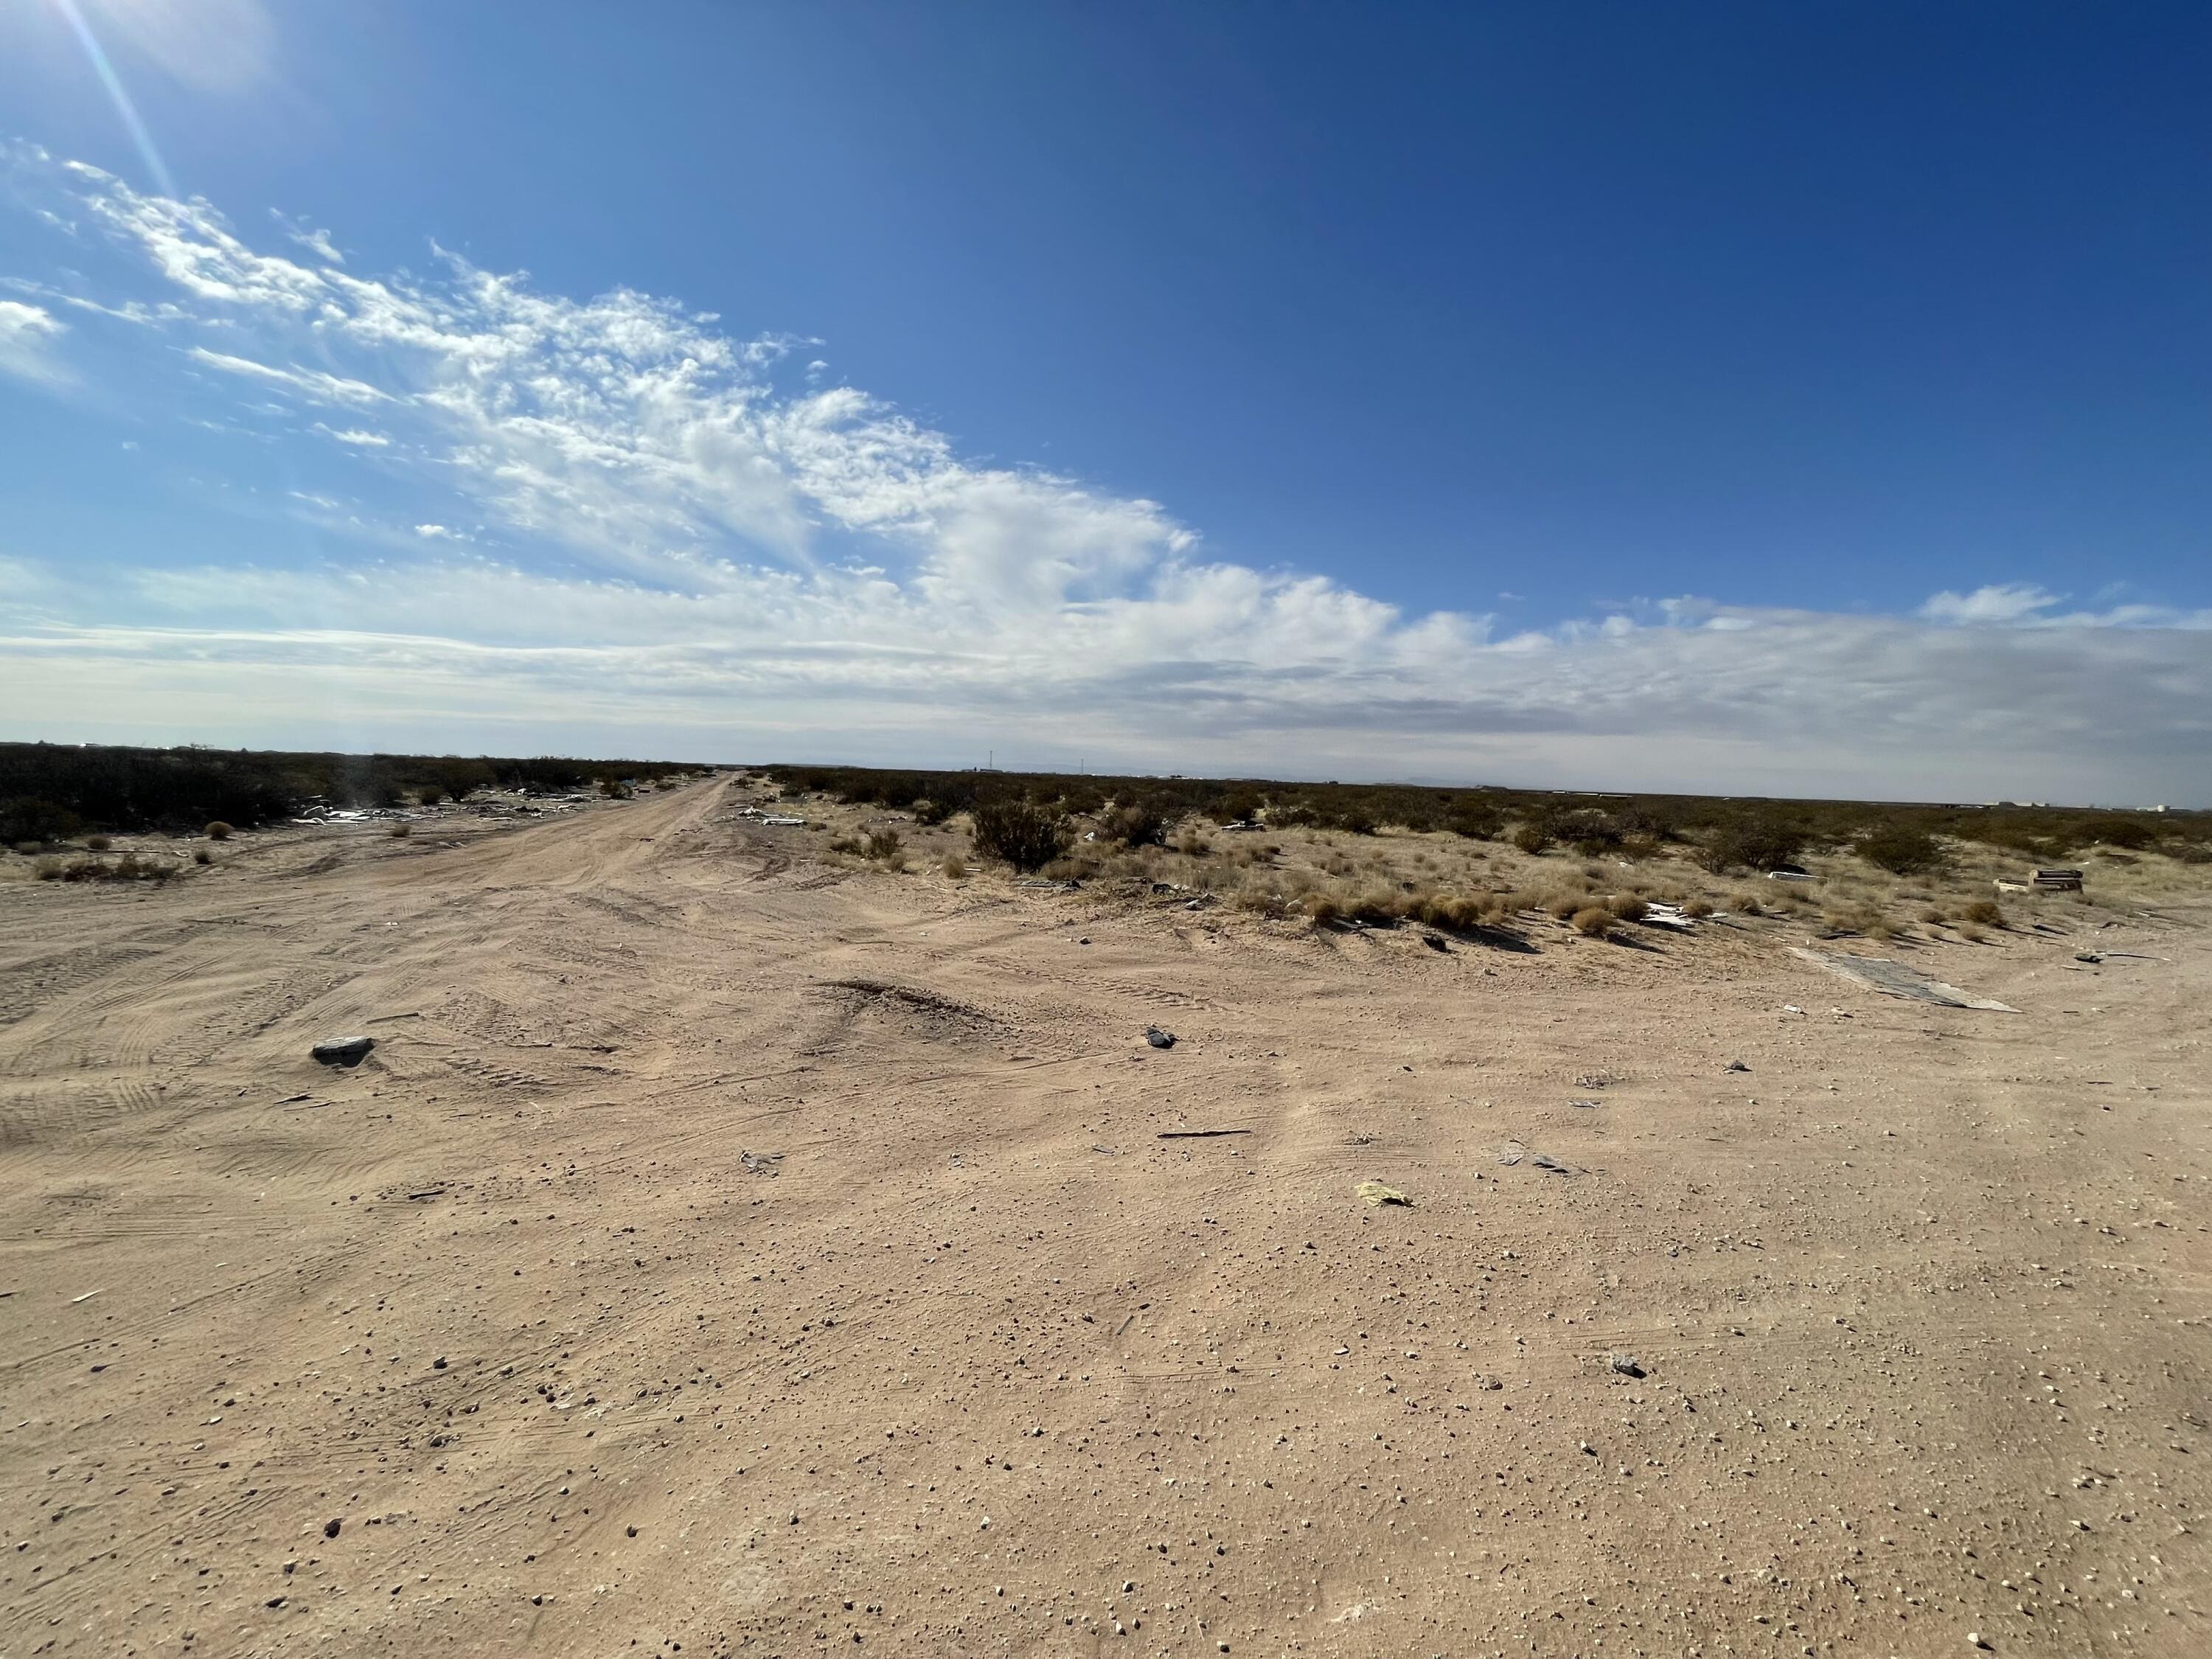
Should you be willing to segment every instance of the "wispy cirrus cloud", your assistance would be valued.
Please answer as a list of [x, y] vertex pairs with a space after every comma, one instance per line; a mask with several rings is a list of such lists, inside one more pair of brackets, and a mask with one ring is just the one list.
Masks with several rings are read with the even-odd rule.
[[52, 383], [65, 380], [68, 374], [58, 352], [58, 343], [68, 327], [44, 307], [21, 301], [0, 300], [0, 372], [31, 381]]
[[149, 378], [172, 363], [207, 388], [234, 387], [287, 442], [399, 492], [381, 517], [320, 489], [289, 492], [320, 526], [358, 531], [357, 547], [304, 568], [226, 563], [112, 573], [43, 593], [36, 618], [0, 594], [0, 679], [15, 665], [25, 709], [158, 705], [241, 732], [258, 702], [383, 724], [380, 740], [474, 744], [483, 732], [653, 734], [682, 753], [784, 752], [957, 761], [987, 741], [1040, 761], [1340, 775], [1459, 776], [1834, 793], [2178, 795], [2171, 777], [2212, 751], [2212, 619], [2138, 606], [2085, 612], [2034, 586], [1937, 593], [1914, 617], [1850, 616], [1675, 599], [1511, 634], [1480, 612], [1411, 614], [1330, 578], [1210, 559], [1199, 536], [1158, 502], [1100, 491], [1062, 473], [970, 460], [951, 440], [857, 388], [823, 386], [808, 341], [730, 333], [715, 317], [629, 289], [574, 300], [441, 252], [432, 276], [371, 276], [306, 246], [298, 258], [251, 246], [210, 204], [145, 195], [100, 171], [19, 149], [12, 161], [26, 195], [103, 239], [118, 258], [115, 293], [80, 286], [74, 297]]

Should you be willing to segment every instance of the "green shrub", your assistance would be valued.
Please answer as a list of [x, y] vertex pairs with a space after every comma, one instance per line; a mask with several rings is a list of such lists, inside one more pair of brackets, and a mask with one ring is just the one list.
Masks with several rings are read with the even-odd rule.
[[915, 821], [925, 827], [932, 827], [943, 823], [951, 815], [951, 809], [945, 803], [934, 798], [926, 796], [916, 799], [913, 803], [911, 810]]
[[1003, 861], [1021, 872], [1035, 872], [1060, 856], [1067, 842], [1066, 820], [1059, 814], [1022, 801], [1003, 801], [978, 805], [972, 813], [975, 850], [983, 855]]
[[1540, 854], [1554, 844], [1555, 837], [1547, 825], [1534, 819], [1518, 824], [1509, 837], [1510, 843], [1523, 853], [1533, 855]]
[[1944, 860], [1943, 848], [1935, 837], [1923, 830], [1899, 824], [1888, 824], [1860, 836], [1854, 842], [1854, 851], [1869, 862], [1896, 875], [1920, 874], [1938, 868]]
[[1101, 820], [1100, 834], [1107, 839], [1117, 841], [1130, 848], [1164, 844], [1169, 823], [1165, 815], [1156, 804], [1146, 801], [1132, 801], [1115, 805]]
[[1794, 824], [1773, 814], [1747, 813], [1726, 818], [1709, 830], [1698, 854], [1698, 862], [1711, 873], [1720, 874], [1739, 865], [1758, 871], [1771, 872], [1793, 864], [1805, 844], [1804, 833]]
[[30, 843], [41, 846], [60, 840], [76, 832], [82, 825], [78, 815], [49, 800], [20, 796], [0, 804], [0, 844]]
[[2081, 842], [2133, 850], [2143, 850], [2151, 848], [2158, 839], [2156, 832], [2149, 826], [2138, 820], [2114, 816], [2089, 819], [2080, 827]]
[[1462, 797], [1453, 802], [1446, 819], [1446, 828], [1455, 835], [1471, 840], [1492, 840], [1498, 836], [1504, 825], [1504, 812], [1495, 803], [1479, 797]]

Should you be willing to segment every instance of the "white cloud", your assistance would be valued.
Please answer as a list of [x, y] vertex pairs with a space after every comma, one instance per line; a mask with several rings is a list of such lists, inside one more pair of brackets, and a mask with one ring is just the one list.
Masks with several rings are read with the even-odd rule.
[[283, 388], [312, 402], [363, 404], [392, 401], [390, 395], [368, 384], [315, 370], [277, 367], [201, 347], [192, 347], [188, 354], [192, 360], [228, 374], [253, 379]]
[[[236, 686], [229, 732], [272, 687], [296, 689], [288, 708], [370, 708], [404, 668], [410, 720], [444, 720], [447, 746], [492, 732], [653, 733], [696, 756], [764, 751], [955, 761], [986, 744], [1045, 762], [1347, 776], [1405, 775], [1926, 796], [2183, 794], [2174, 775], [2212, 749], [2212, 618], [2136, 606], [2069, 614], [2058, 597], [2025, 585], [1936, 594], [1914, 617], [1843, 616], [1678, 599], [1499, 638], [1481, 614], [1412, 615], [1328, 578], [1213, 560], [1165, 507], [1042, 471], [968, 461], [949, 440], [855, 388], [821, 386], [787, 337], [735, 337], [679, 304], [625, 290], [574, 301], [445, 254], [435, 279], [378, 278], [251, 249], [208, 204], [147, 198], [95, 169], [75, 170], [72, 216], [104, 230], [162, 286], [143, 340], [175, 342], [188, 362], [292, 403], [374, 410], [375, 428], [313, 422], [309, 429], [401, 475], [410, 499], [387, 514], [295, 490], [371, 550], [340, 564], [308, 569], [162, 568], [45, 602], [37, 623], [0, 611], [0, 697], [125, 717], [132, 698], [205, 712]], [[474, 557], [455, 520], [517, 550], [506, 563]]]
[[43, 307], [20, 301], [0, 300], [0, 371], [34, 382], [58, 384], [69, 377], [54, 348], [68, 327]]

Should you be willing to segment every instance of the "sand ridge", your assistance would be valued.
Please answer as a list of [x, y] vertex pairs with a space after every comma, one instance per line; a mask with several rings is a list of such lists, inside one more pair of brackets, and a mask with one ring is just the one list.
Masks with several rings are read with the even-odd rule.
[[[395, 842], [368, 828], [282, 835], [161, 891], [0, 888], [1, 1654], [515, 1652], [1167, 1654], [1936, 1653], [2202, 1653], [2208, 1358], [2206, 917], [2176, 907], [2098, 932], [2095, 945], [2152, 957], [2084, 965], [2061, 933], [1919, 951], [1919, 966], [2021, 1013], [1917, 1006], [1863, 993], [1743, 930], [1434, 951], [1411, 929], [1340, 933], [1163, 902], [841, 869], [811, 856], [805, 834], [744, 822], [725, 779], [522, 827], [458, 826]], [[356, 1070], [316, 1066], [309, 1043], [359, 1030], [378, 1043]], [[1362, 1203], [1364, 1180], [1403, 1190], [1413, 1207]]]

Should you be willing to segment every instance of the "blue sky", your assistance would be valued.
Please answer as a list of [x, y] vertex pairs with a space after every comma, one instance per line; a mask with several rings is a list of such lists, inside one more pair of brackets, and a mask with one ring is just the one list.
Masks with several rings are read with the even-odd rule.
[[0, 15], [0, 725], [9, 736], [969, 762], [986, 746], [1018, 763], [1943, 797], [2212, 799], [2212, 15], [2197, 7], [1567, 6], [281, 6], [214, 0], [32, 0]]

